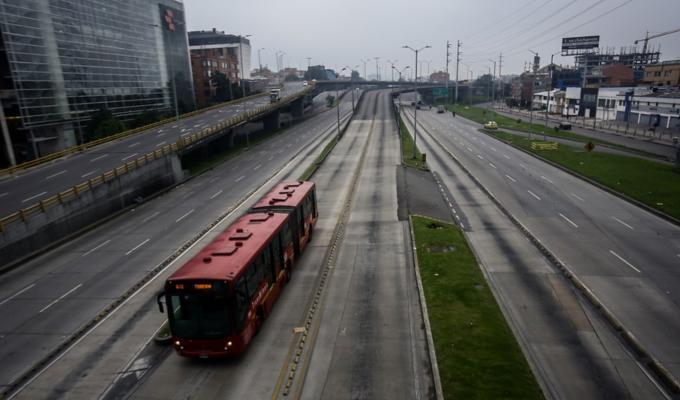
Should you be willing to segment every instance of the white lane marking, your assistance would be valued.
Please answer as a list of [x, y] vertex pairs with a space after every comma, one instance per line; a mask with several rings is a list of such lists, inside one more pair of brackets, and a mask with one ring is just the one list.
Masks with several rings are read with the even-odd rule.
[[531, 191], [529, 190], [527, 190], [528, 193], [538, 200], [541, 200], [541, 198], [537, 195]]
[[497, 168], [493, 163], [489, 163], [489, 164], [492, 168], [497, 169]]
[[625, 226], [631, 230], [634, 230], [634, 228], [630, 225], [626, 223], [620, 219], [614, 216], [612, 216], [612, 218], [621, 224]]
[[497, 152], [497, 150], [493, 147], [491, 147], [491, 150], [495, 152]]
[[270, 161], [273, 159], [273, 156], [270, 156], [270, 158], [269, 156], [267, 160]]
[[13, 299], [35, 286], [35, 283], [33, 283], [9, 297], [0, 302], [0, 306], [1, 306], [6, 303]]
[[177, 219], [176, 220], [175, 222], [177, 223], [179, 222], [194, 212], [194, 209], [192, 209]]
[[158, 134], [157, 133], [156, 138], [158, 138], [163, 136], [167, 133], [163, 132]]
[[127, 148], [131, 148], [141, 144], [141, 142], [136, 142], [127, 146], [129, 147]]
[[179, 126], [177, 125], [173, 125], [172, 128], [176, 128]]
[[511, 159], [507, 154], [503, 154], [504, 157], [509, 160]]
[[571, 193], [572, 196], [579, 200], [583, 202], [585, 202], [585, 200], [581, 197], [573, 193]]
[[473, 151], [470, 147], [466, 147], [468, 151], [473, 152]]
[[102, 247], [109, 243], [112, 240], [105, 240], [107, 241], [103, 242], [90, 250], [83, 254], [82, 255], [83, 257], [88, 255]]
[[517, 181], [517, 180], [510, 176], [506, 174], [505, 177], [512, 181], [512, 182], [516, 183]]
[[285, 147], [291, 147], [292, 145], [292, 143], [290, 143]]
[[201, 126], [203, 124], [197, 124], [192, 127], [197, 128]]
[[73, 292], [82, 286], [82, 282], [75, 287], [70, 290], [49, 304], [39, 311], [39, 314], [43, 312]]
[[609, 252], [621, 261], [623, 262], [628, 266], [639, 273], [641, 273], [641, 271], [619, 255], [615, 252], [613, 250], [609, 250]]
[[90, 160], [90, 162], [94, 162], [107, 157], [110, 155], [107, 154], [105, 154], [94, 158]]
[[526, 166], [524, 164], [520, 163], [519, 162], [519, 166], [524, 169], [526, 169]]
[[[32, 384], [38, 378], [43, 375], [46, 370], [50, 368], [84, 340], [95, 330], [103, 324], [120, 309], [133, 299], [148, 286], [154, 283], [161, 274], [173, 266], [180, 257], [177, 257], [164, 267], [153, 277], [136, 290], [120, 304], [77, 339], [63, 351], [24, 383], [13, 392], [17, 394], [25, 390], [27, 386]], [[260, 189], [254, 191], [229, 213], [224, 217], [226, 218], [236, 213], [253, 198], [258, 195], [261, 188], [274, 182], [280, 181], [280, 175], [296, 160], [292, 158], [276, 173], [265, 182]], [[222, 224], [216, 224], [200, 237], [203, 238], [210, 233], [215, 231]], [[198, 239], [186, 249], [180, 253], [184, 254], [195, 246], [202, 242]]]
[[188, 128], [183, 128], [179, 131], [181, 132], [185, 132], [187, 129]]
[[240, 182], [243, 178], [244, 180], [245, 176], [241, 176], [234, 181], [236, 182]]
[[62, 171], [55, 173], [46, 177], [45, 180], [48, 180], [55, 177], [63, 174], [67, 172], [67, 170], [62, 170]]
[[548, 178], [542, 175], [541, 174], [541, 178], [552, 184], [554, 184], [554, 182]]
[[20, 202], [24, 203], [30, 201], [46, 194], [48, 192], [42, 192], [40, 193], [25, 199]]
[[163, 129], [161, 128], [157, 130], [157, 133], [159, 133], [163, 132]]
[[253, 168], [254, 171], [258, 170], [261, 166], [261, 164], [259, 164]]
[[127, 255], [125, 256], [129, 255], [145, 244], [150, 241], [150, 238], [148, 238], [142, 242], [124, 254]]
[[95, 169], [82, 175], [81, 174], [81, 178], [84, 178], [98, 171], [98, 169]]
[[121, 161], [125, 161], [137, 155], [138, 155], [138, 153], [134, 153], [121, 159]]
[[210, 198], [211, 200], [220, 195], [223, 191], [224, 190], [219, 190], [219, 191], [213, 194]]
[[484, 160], [483, 156], [482, 156], [478, 154], [477, 156], [480, 160]]
[[147, 217], [142, 220], [142, 223], [144, 223], [153, 218], [159, 215], [160, 212], [156, 212], [151, 215]]
[[157, 144], [156, 143], [156, 147], [158, 147], [162, 146], [166, 144], [166, 141], [163, 141], [161, 142]]
[[564, 219], [566, 221], [571, 224], [574, 228], [578, 228], [578, 225], [576, 224], [571, 220], [565, 216], [561, 213], [558, 213], [558, 215]]
[[0, 194], [0, 198], [4, 197], [4, 196], [8, 195], [8, 192], [5, 192]]

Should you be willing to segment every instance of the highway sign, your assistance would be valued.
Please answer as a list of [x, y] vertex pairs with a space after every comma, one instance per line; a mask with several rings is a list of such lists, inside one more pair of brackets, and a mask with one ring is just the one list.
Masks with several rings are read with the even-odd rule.
[[447, 97], [447, 89], [445, 88], [433, 88], [432, 91], [434, 97]]

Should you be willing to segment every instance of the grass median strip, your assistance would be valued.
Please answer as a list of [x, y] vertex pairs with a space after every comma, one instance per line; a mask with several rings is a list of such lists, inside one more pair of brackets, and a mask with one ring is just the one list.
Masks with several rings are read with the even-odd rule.
[[419, 266], [429, 315], [443, 390], [445, 398], [478, 399], [542, 399], [543, 395], [529, 367], [490, 290], [473, 254], [469, 248], [461, 230], [454, 225], [419, 216], [412, 217]]
[[589, 152], [582, 148], [565, 145], [560, 145], [557, 150], [532, 150], [531, 146], [532, 140], [501, 131], [485, 131], [486, 133], [494, 136], [510, 144], [542, 157], [565, 167], [625, 195], [663, 212], [675, 218], [680, 220], [680, 172], [671, 165], [638, 158], [606, 153]]
[[546, 128], [540, 117], [546, 114], [537, 112], [536, 111], [534, 120], [538, 123], [529, 124], [528, 122], [516, 122], [520, 117], [514, 119], [480, 107], [460, 105], [448, 105], [447, 107], [450, 111], [454, 111], [461, 116], [481, 124], [492, 120], [497, 122], [499, 128], [512, 129], [543, 136], [544, 132], [546, 136], [578, 141], [585, 143], [590, 142], [597, 144], [632, 152], [651, 157], [659, 157], [656, 155], [640, 150], [601, 140], [581, 135], [570, 131], [560, 130], [556, 130], [550, 127]]
[[423, 156], [416, 145], [415, 152], [415, 159], [414, 156], [414, 141], [408, 130], [404, 124], [404, 121], [399, 114], [398, 116], [400, 123], [399, 125], [402, 151], [402, 162], [407, 165], [419, 169], [428, 170], [426, 162], [423, 160]]

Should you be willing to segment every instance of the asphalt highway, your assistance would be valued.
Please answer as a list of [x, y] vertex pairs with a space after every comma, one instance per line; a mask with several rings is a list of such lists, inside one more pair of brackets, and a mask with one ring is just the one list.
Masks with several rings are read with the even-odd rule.
[[[39, 359], [120, 295], [217, 217], [231, 208], [249, 192], [261, 186], [295, 156], [296, 164], [305, 161], [308, 153], [320, 152], [324, 141], [335, 131], [336, 117], [335, 110], [315, 116], [236, 156], [208, 172], [192, 179], [160, 196], [44, 255], [39, 257], [4, 275], [0, 283], [0, 318], [3, 322], [0, 328], [0, 357], [3, 367], [0, 371], [0, 384], [7, 385], [31, 364]], [[342, 113], [347, 114], [351, 108], [349, 98], [342, 102]]]
[[[239, 103], [226, 105], [197, 115], [179, 120], [86, 150], [25, 171], [21, 171], [0, 180], [0, 216], [4, 216], [37, 203], [43, 199], [102, 174], [118, 166], [166, 145], [177, 141], [180, 137], [194, 133], [225, 120], [236, 116], [256, 107], [269, 104], [269, 97], [265, 95], [249, 99]], [[288, 96], [304, 89], [301, 83], [293, 83], [284, 85], [282, 96]]]
[[587, 286], [641, 343], [656, 358], [678, 379], [680, 375], [680, 326], [680, 290], [680, 228], [623, 200], [478, 131], [480, 125], [459, 117], [434, 112], [422, 111], [418, 113], [418, 121], [469, 169], [499, 200], [507, 209], [584, 282]]

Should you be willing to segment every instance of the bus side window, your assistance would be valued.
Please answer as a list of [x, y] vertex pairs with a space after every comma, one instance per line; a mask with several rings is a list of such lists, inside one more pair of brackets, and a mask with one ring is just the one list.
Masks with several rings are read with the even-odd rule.
[[287, 246], [292, 240], [291, 220], [289, 219], [286, 223], [283, 230], [283, 246]]
[[235, 285], [236, 311], [236, 325], [240, 331], [243, 327], [243, 323], [247, 314], [250, 302], [246, 285], [246, 278], [244, 273], [237, 281]]
[[263, 250], [258, 258], [261, 262], [261, 268], [262, 274], [265, 280], [270, 284], [274, 281], [273, 268], [272, 262], [271, 247], [271, 241]]
[[311, 197], [313, 213], [314, 217], [317, 217], [318, 215], [317, 207], [317, 203], [315, 191], [314, 189], [311, 193]]
[[248, 299], [250, 300], [255, 293], [262, 278], [258, 279], [260, 275], [257, 270], [257, 265], [256, 267], [257, 262], [255, 262], [250, 264], [244, 274], [246, 278], [247, 284], [247, 289]]
[[280, 236], [280, 232], [276, 233], [270, 243], [271, 253], [272, 251], [271, 264], [271, 269], [275, 278], [278, 274], [281, 267], [281, 260], [282, 258], [281, 253]]

